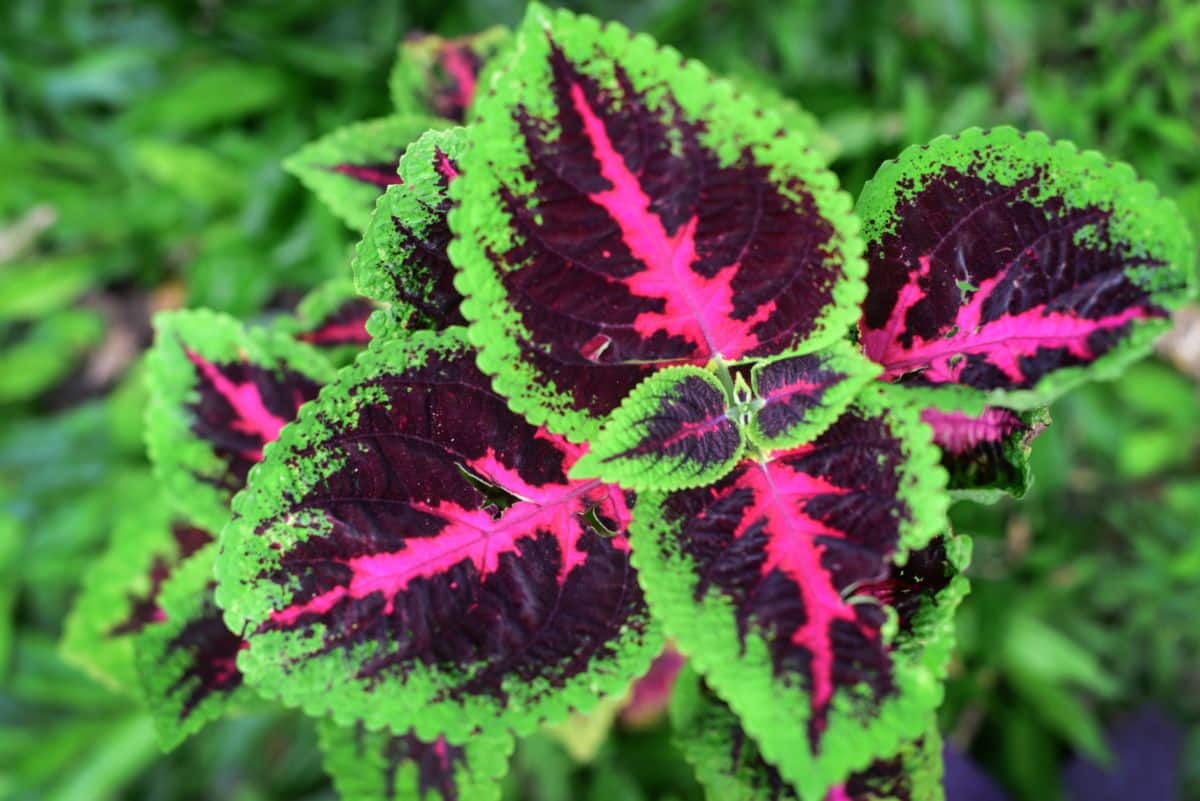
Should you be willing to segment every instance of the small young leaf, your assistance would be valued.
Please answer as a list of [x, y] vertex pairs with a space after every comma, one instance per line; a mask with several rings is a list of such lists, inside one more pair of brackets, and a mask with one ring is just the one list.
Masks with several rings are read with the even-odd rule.
[[982, 502], [992, 502], [1007, 494], [1020, 499], [1028, 489], [1032, 479], [1029, 458], [1032, 442], [1050, 423], [1049, 411], [1045, 408], [1024, 412], [1017, 412], [999, 407], [987, 407], [977, 415], [931, 407], [922, 411], [921, 418], [932, 428], [935, 444], [942, 450], [942, 463], [949, 475], [948, 487], [956, 497]]
[[355, 123], [340, 128], [307, 145], [286, 160], [283, 166], [320, 198], [325, 205], [351, 228], [361, 230], [366, 226], [376, 199], [387, 187], [401, 182], [397, 172], [398, 162], [406, 147], [429, 129], [445, 127], [447, 122], [433, 117], [414, 115], [388, 117]]
[[319, 286], [302, 299], [293, 315], [279, 318], [276, 329], [318, 349], [334, 364], [340, 366], [350, 362], [371, 340], [366, 326], [369, 318], [378, 308], [372, 301], [357, 294], [349, 280], [333, 279]]
[[526, 734], [544, 720], [562, 719], [571, 708], [586, 712], [602, 694], [622, 693], [662, 646], [648, 616], [627, 553], [628, 499], [617, 487], [566, 478], [583, 448], [525, 423], [510, 411], [477, 368], [461, 328], [438, 333], [418, 331], [406, 339], [378, 340], [288, 427], [234, 504], [237, 516], [223, 534], [218, 595], [231, 627], [248, 632], [249, 645], [239, 664], [260, 691], [347, 725], [361, 719], [367, 726], [463, 743], [475, 729], [503, 725]]
[[492, 92], [477, 101], [461, 178], [450, 191], [460, 205], [451, 212], [451, 255], [482, 368], [526, 419], [578, 440], [589, 439], [652, 366], [684, 363], [702, 365], [718, 354], [728, 362], [783, 352], [801, 339], [820, 345], [841, 337], [856, 316], [864, 290], [860, 239], [847, 199], [801, 133], [784, 131], [782, 118], [679, 54], [620, 27], [532, 4], [510, 57], [491, 80]]
[[880, 369], [864, 357], [848, 342], [840, 342], [822, 351], [785, 354], [756, 363], [751, 372], [752, 391], [762, 404], [752, 418], [748, 433], [752, 441], [766, 450], [780, 449], [812, 441], [839, 417], [863, 388], [879, 375]]
[[244, 485], [250, 468], [261, 460], [264, 448], [295, 415], [302, 404], [316, 396], [320, 385], [332, 377], [333, 370], [326, 359], [309, 346], [295, 341], [278, 331], [246, 328], [233, 318], [203, 309], [162, 313], [155, 318], [156, 340], [148, 360], [149, 404], [147, 446], [157, 474], [182, 515], [196, 525], [209, 531], [220, 531], [228, 520], [230, 497]]
[[[733, 711], [712, 692], [696, 672], [687, 667], [678, 678], [676, 694], [671, 705], [671, 717], [677, 743], [685, 758], [692, 765], [710, 801], [797, 801], [800, 797], [772, 765], [762, 757], [754, 740], [745, 732]], [[932, 721], [918, 739], [904, 743], [896, 755], [875, 760], [866, 769], [857, 772], [822, 796], [822, 801], [941, 801], [941, 739]]]
[[464, 322], [459, 312], [461, 297], [453, 285], [454, 271], [446, 252], [450, 236], [447, 222], [449, 185], [459, 176], [457, 164], [466, 142], [466, 132], [460, 128], [427, 133], [407, 149], [400, 161], [399, 174], [404, 183], [389, 188], [379, 199], [374, 213], [357, 248], [353, 265], [356, 287], [363, 294], [391, 305], [392, 324], [399, 328], [442, 328]]
[[506, 773], [514, 744], [511, 735], [500, 728], [473, 733], [464, 746], [453, 745], [441, 737], [422, 740], [411, 731], [399, 736], [388, 731], [369, 731], [361, 722], [347, 728], [325, 718], [318, 723], [317, 731], [326, 769], [343, 801], [496, 801], [500, 798], [501, 780]]
[[650, 726], [657, 722], [666, 711], [669, 705], [678, 674], [686, 663], [685, 659], [669, 642], [663, 652], [654, 660], [646, 674], [637, 680], [620, 711], [620, 720], [623, 725], [632, 728], [640, 728]]
[[211, 534], [178, 521], [166, 500], [161, 497], [156, 480], [148, 476], [142, 503], [124, 510], [116, 523], [107, 551], [91, 565], [83, 579], [81, 591], [66, 622], [61, 650], [66, 658], [96, 678], [119, 689], [136, 692], [138, 688], [133, 653], [133, 636], [162, 616], [160, 596], [163, 585], [180, 563], [213, 539]]
[[1018, 409], [1035, 408], [1088, 377], [1111, 377], [1130, 360], [1147, 352], [1154, 337], [1168, 327], [1168, 314], [1193, 290], [1195, 249], [1184, 218], [1150, 184], [1139, 181], [1128, 165], [1108, 163], [1098, 152], [1079, 152], [1068, 142], [1053, 143], [1043, 135], [1003, 128], [985, 132], [975, 129], [904, 151], [897, 161], [886, 163], [864, 188], [858, 204], [868, 242], [869, 290], [859, 328], [865, 353], [885, 368], [885, 377], [918, 387], [965, 386], [992, 402]]
[[[634, 558], [650, 605], [678, 647], [734, 709], [768, 756], [805, 799], [819, 799], [833, 785], [920, 733], [915, 727], [936, 704], [952, 632], [948, 616], [964, 589], [951, 575], [945, 548], [929, 540], [946, 525], [945, 475], [927, 429], [911, 408], [895, 405], [895, 395], [880, 387], [868, 391], [813, 443], [768, 454], [763, 461], [747, 459], [711, 488], [639, 495], [631, 531]], [[895, 637], [908, 629], [920, 635], [908, 638], [912, 653], [898, 647]], [[928, 595], [943, 593], [923, 608]], [[934, 551], [927, 561], [917, 555]]]
[[392, 99], [398, 113], [441, 117], [460, 123], [465, 121], [485, 66], [508, 44], [511, 34], [503, 26], [496, 26], [475, 34], [457, 38], [447, 38], [425, 33], [413, 33], [401, 42], [389, 82]]
[[728, 473], [741, 457], [745, 447], [745, 439], [740, 426], [728, 415], [728, 398], [718, 379], [710, 371], [697, 367], [681, 366], [664, 368], [640, 384], [615, 412], [571, 471], [572, 478], [597, 477], [635, 491], [685, 489], [710, 484]]
[[162, 748], [169, 750], [222, 714], [231, 706], [251, 696], [243, 687], [243, 677], [237, 666], [237, 655], [246, 645], [239, 636], [227, 629], [213, 598], [215, 583], [211, 575], [218, 547], [213, 543], [183, 563], [163, 587], [160, 597], [161, 619], [145, 627], [135, 638], [135, 653], [145, 699], [153, 715]]

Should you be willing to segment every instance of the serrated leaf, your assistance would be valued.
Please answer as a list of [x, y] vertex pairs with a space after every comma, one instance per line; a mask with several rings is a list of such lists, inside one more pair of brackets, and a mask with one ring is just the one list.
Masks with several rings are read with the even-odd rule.
[[571, 475], [575, 478], [597, 477], [635, 491], [684, 489], [710, 484], [729, 472], [741, 457], [745, 448], [745, 439], [741, 427], [730, 415], [726, 393], [716, 375], [698, 366], [665, 367], [638, 385], [591, 443], [587, 451], [572, 468]]
[[1050, 423], [1049, 411], [1045, 408], [1024, 412], [1018, 412], [1000, 407], [987, 407], [978, 415], [957, 411], [947, 411], [932, 407], [922, 411], [922, 420], [931, 427], [936, 445], [941, 449], [943, 466], [949, 475], [948, 487], [957, 497], [982, 502], [990, 502], [1007, 495], [1019, 498], [1024, 496], [1032, 481], [1030, 454], [1032, 442]]
[[250, 469], [261, 460], [264, 448], [334, 373], [328, 361], [317, 351], [276, 330], [247, 328], [232, 317], [207, 310], [186, 310], [159, 314], [155, 319], [156, 339], [148, 358], [147, 382], [150, 394], [147, 422], [147, 447], [155, 470], [181, 515], [196, 525], [210, 531], [220, 531], [228, 520], [230, 498], [244, 485]]
[[284, 162], [284, 167], [320, 198], [323, 203], [352, 229], [361, 230], [367, 225], [377, 197], [389, 186], [398, 184], [397, 165], [406, 148], [428, 130], [445, 127], [448, 123], [434, 117], [418, 115], [399, 115], [354, 123], [337, 129], [303, 147]]
[[317, 731], [326, 769], [343, 801], [497, 801], [501, 794], [501, 780], [507, 771], [514, 744], [511, 735], [500, 729], [475, 732], [464, 746], [453, 745], [440, 737], [423, 740], [411, 732], [397, 735], [387, 731], [369, 731], [360, 723], [346, 728], [327, 719], [318, 722]]
[[[945, 476], [927, 430], [912, 409], [896, 405], [894, 395], [877, 388], [867, 392], [813, 443], [769, 454], [761, 461], [747, 459], [714, 486], [690, 491], [639, 495], [631, 531], [634, 556], [650, 606], [678, 647], [734, 709], [768, 756], [805, 799], [822, 799], [829, 788], [920, 733], [914, 728], [936, 705], [952, 632], [949, 615], [964, 590], [941, 543], [927, 544], [946, 524]], [[896, 646], [896, 634], [908, 632], [906, 651]], [[944, 587], [930, 610], [923, 598]]]
[[164, 584], [183, 561], [214, 539], [212, 533], [180, 523], [168, 503], [158, 493], [157, 482], [147, 481], [143, 503], [125, 510], [117, 520], [106, 552], [90, 566], [82, 581], [82, 588], [66, 621], [61, 649], [65, 658], [108, 685], [130, 692], [139, 693], [139, 686], [134, 661], [134, 637], [147, 626], [163, 617], [160, 596]]
[[321, 351], [335, 365], [340, 366], [350, 362], [370, 340], [366, 322], [378, 308], [372, 301], [357, 294], [351, 282], [344, 279], [331, 279], [308, 293], [301, 301], [293, 314], [279, 318], [275, 325], [278, 330]]
[[848, 342], [839, 342], [829, 348], [815, 352], [788, 353], [755, 363], [751, 373], [751, 388], [760, 405], [751, 419], [748, 434], [754, 443], [768, 450], [790, 447], [813, 440], [838, 418], [863, 388], [879, 375], [878, 367], [865, 358]]
[[590, 438], [652, 366], [676, 363], [704, 364], [717, 355], [728, 361], [783, 352], [801, 339], [818, 344], [839, 338], [853, 319], [863, 292], [861, 246], [846, 197], [799, 132], [785, 132], [781, 117], [674, 51], [611, 24], [533, 4], [527, 13], [508, 62], [497, 69], [488, 95], [477, 101], [461, 178], [450, 190], [459, 205], [451, 214], [451, 255], [481, 366], [525, 418], [578, 440]]
[[234, 705], [251, 697], [237, 664], [237, 654], [247, 646], [241, 638], [226, 627], [213, 596], [215, 585], [212, 573], [218, 547], [213, 543], [185, 561], [163, 586], [160, 598], [161, 619], [143, 628], [135, 638], [135, 654], [145, 700], [151, 711], [162, 748], [169, 751]]
[[975, 129], [904, 151], [897, 161], [886, 163], [864, 189], [857, 205], [868, 242], [869, 288], [859, 328], [865, 353], [885, 368], [885, 377], [915, 387], [966, 387], [993, 403], [1019, 409], [1038, 407], [1088, 377], [1111, 377], [1130, 360], [1146, 353], [1154, 337], [1168, 327], [1168, 315], [1193, 290], [1195, 248], [1186, 224], [1174, 206], [1124, 164], [1111, 164], [1095, 151], [1080, 152], [1072, 145], [1002, 127], [988, 132]]
[[[709, 801], [795, 801], [800, 798], [774, 767], [763, 758], [756, 743], [744, 730], [732, 710], [711, 691], [696, 672], [688, 668], [680, 676], [676, 695], [671, 704], [671, 717], [677, 743], [685, 758], [693, 766]], [[943, 797], [941, 778], [941, 739], [934, 723], [929, 722], [920, 738], [903, 744], [896, 755], [875, 760], [867, 768], [854, 774], [823, 796], [823, 801], [940, 801]]]
[[662, 642], [645, 609], [627, 553], [628, 500], [615, 486], [566, 478], [582, 448], [521, 421], [477, 369], [461, 328], [438, 333], [419, 331], [402, 340], [377, 341], [289, 426], [234, 504], [237, 517], [223, 534], [219, 596], [231, 628], [246, 631], [250, 646], [239, 661], [248, 678], [263, 692], [348, 725], [355, 721], [462, 743], [476, 727], [508, 726], [519, 734], [593, 705], [599, 695], [620, 693], [648, 664]]
[[452, 39], [425, 33], [415, 33], [405, 38], [398, 47], [397, 59], [390, 76], [389, 85], [393, 102], [398, 113], [437, 116], [461, 123], [465, 121], [485, 67], [508, 44], [511, 33], [501, 25], [473, 34]]
[[458, 161], [467, 142], [466, 132], [460, 128], [428, 132], [407, 149], [399, 164], [400, 184], [389, 188], [380, 198], [356, 251], [353, 266], [356, 287], [361, 293], [391, 305], [390, 313], [392, 325], [397, 329], [422, 328], [442, 328], [463, 323], [459, 308], [462, 299], [453, 284], [454, 270], [446, 251], [450, 236], [447, 219], [450, 203], [448, 195], [449, 186], [458, 176]]

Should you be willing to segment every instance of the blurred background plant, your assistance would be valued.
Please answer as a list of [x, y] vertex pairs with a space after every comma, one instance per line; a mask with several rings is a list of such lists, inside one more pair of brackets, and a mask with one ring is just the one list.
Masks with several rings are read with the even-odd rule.
[[[150, 723], [131, 700], [92, 682], [57, 655], [62, 623], [85, 568], [98, 556], [113, 525], [154, 491], [142, 444], [143, 398], [137, 366], [154, 309], [201, 304], [250, 318], [292, 305], [304, 289], [347, 270], [353, 235], [280, 168], [281, 159], [334, 126], [387, 112], [386, 76], [399, 39], [414, 28], [455, 35], [520, 18], [520, 0], [421, 0], [417, 2], [8, 0], [0, 7], [0, 798], [96, 801], [103, 799], [331, 799], [310, 727], [286, 712], [257, 712], [215, 725], [169, 756], [160, 755]], [[1103, 761], [1109, 721], [1154, 700], [1186, 731], [1181, 798], [1200, 799], [1200, 435], [1200, 318], [1193, 314], [1163, 359], [1136, 366], [1120, 383], [1083, 389], [1055, 406], [1054, 424], [1035, 446], [1035, 487], [1025, 501], [955, 508], [956, 525], [977, 537], [973, 592], [960, 615], [960, 649], [941, 722], [948, 738], [1018, 799], [1061, 799], [1060, 767], [1074, 752]], [[1186, 0], [825, 2], [797, 0], [591, 2], [571, 6], [622, 21], [722, 70], [793, 96], [821, 119], [837, 154], [834, 165], [851, 193], [901, 147], [973, 125], [1010, 124], [1040, 129], [1129, 162], [1175, 200], [1200, 235], [1200, 5]], [[661, 728], [615, 732], [587, 765], [576, 765], [556, 739], [540, 736], [521, 746], [508, 782], [512, 799], [697, 799], [700, 793]]]

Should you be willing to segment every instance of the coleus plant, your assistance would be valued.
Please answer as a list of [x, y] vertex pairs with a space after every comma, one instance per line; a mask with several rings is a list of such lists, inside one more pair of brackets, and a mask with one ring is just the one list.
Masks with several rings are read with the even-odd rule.
[[520, 30], [458, 40], [407, 40], [391, 84], [402, 119], [333, 133], [292, 162], [339, 215], [364, 232], [351, 268], [362, 299], [311, 300], [298, 319], [254, 328], [202, 311], [163, 316], [151, 363], [150, 450], [177, 516], [220, 540], [135, 583], [148, 613], [135, 636], [142, 689], [170, 745], [252, 691], [317, 716], [334, 783], [353, 798], [495, 798], [514, 739], [627, 692], [669, 641], [689, 663], [677, 692], [676, 733], [712, 798], [822, 800], [936, 798], [939, 750], [932, 721], [952, 644], [952, 613], [965, 591], [969, 540], [948, 530], [950, 500], [1021, 493], [1029, 480], [1027, 455], [1052, 399], [1084, 380], [1113, 377], [1143, 353], [1193, 286], [1194, 244], [1174, 207], [1124, 166], [1034, 133], [975, 129], [900, 153], [851, 201], [829, 169], [808, 117], [788, 106], [780, 110], [648, 39], [593, 19], [532, 5]]

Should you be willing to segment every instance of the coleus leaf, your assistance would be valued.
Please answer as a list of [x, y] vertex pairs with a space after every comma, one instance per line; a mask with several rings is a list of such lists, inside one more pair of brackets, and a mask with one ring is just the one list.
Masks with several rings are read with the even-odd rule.
[[152, 713], [162, 748], [169, 750], [235, 705], [252, 697], [237, 666], [238, 653], [248, 645], [238, 635], [227, 629], [213, 597], [215, 586], [212, 574], [218, 546], [213, 543], [185, 561], [164, 585], [160, 597], [161, 619], [145, 627], [135, 638], [135, 652], [145, 700]]
[[133, 637], [149, 624], [161, 618], [160, 595], [164, 584], [179, 564], [214, 538], [210, 533], [179, 521], [158, 489], [156, 480], [147, 475], [142, 503], [124, 510], [118, 518], [105, 553], [90, 566], [82, 581], [82, 588], [66, 621], [61, 649], [65, 657], [99, 680], [118, 689], [137, 692], [138, 684], [133, 652]]
[[353, 266], [356, 286], [361, 293], [391, 305], [392, 324], [399, 328], [442, 328], [464, 322], [459, 312], [461, 297], [453, 285], [454, 271], [446, 251], [450, 236], [447, 220], [449, 204], [448, 187], [458, 176], [458, 162], [467, 140], [466, 132], [460, 128], [427, 133], [411, 145], [400, 160], [399, 173], [403, 183], [389, 188], [379, 199], [374, 213], [357, 248]]
[[805, 348], [758, 362], [751, 370], [751, 387], [759, 407], [751, 419], [748, 431], [751, 440], [760, 447], [770, 450], [789, 447], [812, 440], [836, 420], [864, 387], [879, 375], [880, 369], [864, 357], [848, 342], [839, 342], [827, 349], [812, 352]]
[[228, 520], [230, 498], [244, 485], [250, 468], [262, 458], [263, 450], [295, 416], [301, 405], [316, 396], [321, 385], [332, 377], [333, 368], [318, 351], [276, 330], [247, 328], [232, 317], [207, 310], [186, 310], [159, 314], [155, 319], [156, 339], [148, 360], [149, 408], [146, 444], [157, 474], [182, 515], [195, 525], [210, 531], [220, 531]]
[[588, 452], [575, 463], [571, 472], [573, 478], [597, 477], [635, 491], [685, 489], [709, 484], [729, 472], [742, 456], [745, 448], [745, 438], [741, 428], [729, 412], [727, 394], [717, 377], [707, 370], [690, 365], [661, 369], [637, 386], [591, 443]]
[[232, 629], [246, 631], [250, 645], [238, 662], [259, 690], [349, 726], [353, 722], [462, 743], [476, 727], [507, 726], [520, 733], [595, 704], [598, 694], [620, 694], [662, 647], [629, 563], [625, 530], [629, 502], [619, 489], [594, 481], [572, 481], [566, 474], [583, 449], [522, 421], [489, 386], [459, 328], [373, 343], [283, 434], [233, 505], [237, 516], [223, 534], [218, 595]]
[[501, 794], [501, 780], [507, 771], [514, 744], [512, 737], [502, 729], [486, 730], [474, 733], [465, 745], [453, 745], [441, 737], [423, 740], [411, 732], [397, 735], [386, 730], [370, 731], [360, 723], [347, 727], [326, 719], [318, 723], [317, 731], [326, 769], [338, 793], [347, 801], [497, 801]]
[[857, 202], [868, 242], [869, 290], [859, 327], [865, 353], [885, 368], [885, 377], [916, 387], [967, 387], [990, 402], [1018, 409], [1037, 407], [1087, 377], [1111, 377], [1130, 360], [1147, 352], [1154, 337], [1168, 326], [1168, 314], [1192, 291], [1195, 250], [1184, 218], [1150, 184], [1139, 181], [1128, 165], [1108, 163], [1098, 152], [1078, 152], [1072, 144], [1004, 128], [988, 131], [973, 129], [904, 151], [897, 161], [883, 165]]
[[388, 187], [400, 183], [396, 167], [406, 147], [429, 129], [445, 127], [448, 123], [433, 117], [421, 115], [399, 115], [354, 123], [335, 130], [303, 147], [284, 162], [284, 167], [293, 174], [337, 216], [353, 229], [361, 230], [366, 226], [377, 197]]
[[452, 39], [420, 32], [409, 35], [399, 45], [397, 59], [390, 76], [389, 84], [394, 106], [399, 113], [441, 117], [460, 123], [465, 121], [485, 67], [509, 42], [510, 32], [500, 25], [474, 34]]
[[[735, 710], [779, 770], [808, 799], [820, 799], [832, 785], [920, 733], [912, 727], [941, 699], [937, 680], [944, 667], [948, 645], [926, 646], [910, 654], [898, 651], [890, 612], [904, 600], [905, 566], [946, 524], [945, 476], [928, 431], [911, 408], [896, 404], [896, 394], [873, 386], [813, 443], [768, 453], [762, 460], [747, 458], [714, 486], [694, 490], [639, 495], [631, 530], [634, 556], [651, 609], [681, 650]], [[938, 598], [933, 621], [910, 624], [940, 632], [938, 639], [950, 640], [947, 616], [964, 589], [939, 572], [948, 562], [944, 555], [917, 583], [942, 582], [948, 595]]]
[[[677, 745], [693, 768], [710, 801], [796, 801], [801, 798], [772, 765], [763, 758], [754, 740], [745, 732], [733, 711], [710, 690], [694, 670], [686, 667], [677, 681], [677, 690], [671, 704], [671, 717]], [[942, 801], [940, 739], [935, 723], [930, 720], [919, 738], [904, 743], [895, 755], [878, 759], [820, 797], [824, 801]]]
[[317, 287], [303, 298], [292, 315], [279, 317], [276, 325], [278, 330], [321, 351], [335, 366], [347, 363], [371, 341], [366, 322], [378, 308], [372, 301], [357, 294], [351, 282], [344, 279], [332, 279]]
[[525, 418], [575, 439], [592, 438], [604, 419], [655, 365], [739, 360], [783, 352], [801, 339], [820, 344], [839, 338], [853, 320], [864, 291], [857, 225], [834, 179], [800, 133], [784, 131], [781, 118], [679, 54], [620, 27], [534, 4], [530, 8], [508, 62], [496, 70], [489, 94], [477, 101], [461, 178], [452, 185], [451, 255], [481, 367]]
[[1025, 495], [1032, 480], [1029, 458], [1032, 442], [1049, 425], [1050, 415], [1046, 408], [1018, 412], [1000, 407], [985, 407], [979, 415], [930, 407], [922, 411], [922, 420], [932, 428], [935, 443], [942, 451], [942, 463], [950, 477], [948, 487], [956, 497], [987, 503], [1007, 495], [1019, 498]]

